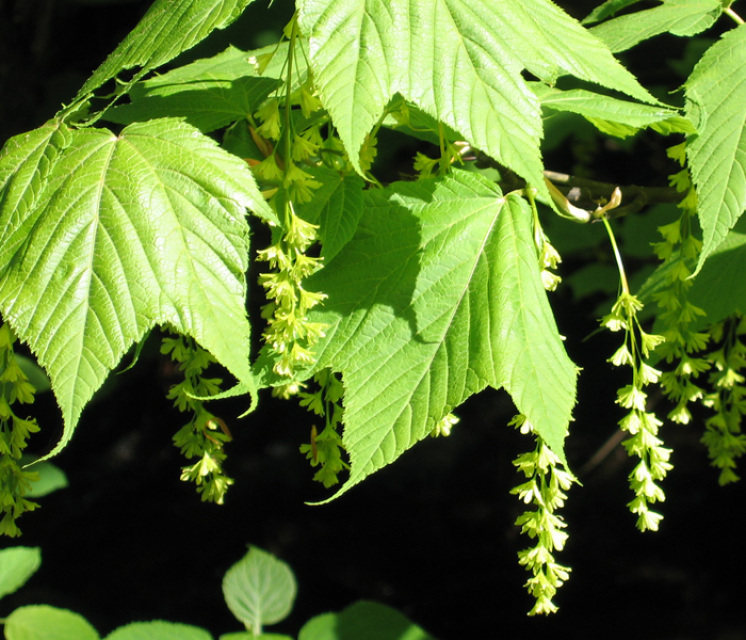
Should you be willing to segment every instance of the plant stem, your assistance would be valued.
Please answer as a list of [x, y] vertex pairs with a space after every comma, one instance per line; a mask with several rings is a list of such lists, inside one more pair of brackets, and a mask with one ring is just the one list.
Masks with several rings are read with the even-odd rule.
[[616, 208], [609, 212], [608, 217], [614, 218], [640, 211], [644, 206], [659, 203], [677, 203], [683, 198], [683, 194], [671, 187], [653, 187], [633, 185], [621, 186], [553, 171], [547, 170], [543, 175], [562, 191], [569, 202], [577, 206], [593, 206], [600, 198], [608, 198], [615, 188], [619, 186], [622, 193], [622, 201], [629, 204]]
[[723, 12], [732, 19], [738, 24], [740, 25], [745, 23], [744, 19], [739, 15], [731, 8], [727, 7]]
[[617, 264], [623, 293], [629, 295], [630, 291], [625, 270], [615, 237], [611, 228], [608, 218], [604, 215], [601, 219], [607, 231], [610, 240]]
[[292, 79], [294, 56], [295, 43], [297, 35], [297, 14], [292, 16], [287, 61], [287, 78], [285, 99], [284, 128], [282, 142], [285, 166], [287, 167], [291, 159], [291, 144], [292, 140], [291, 133], [291, 101]]

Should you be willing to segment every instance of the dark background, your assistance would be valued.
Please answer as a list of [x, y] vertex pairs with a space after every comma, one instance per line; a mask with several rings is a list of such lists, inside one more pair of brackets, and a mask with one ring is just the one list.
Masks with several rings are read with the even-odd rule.
[[[293, 615], [275, 630], [293, 634], [314, 614], [341, 608], [359, 598], [377, 599], [400, 609], [439, 638], [527, 638], [550, 632], [578, 638], [746, 639], [743, 617], [742, 484], [720, 489], [699, 440], [701, 425], [664, 427], [663, 437], [674, 450], [674, 470], [666, 481], [665, 517], [659, 533], [638, 534], [624, 504], [629, 500], [626, 476], [632, 465], [620, 447], [581, 477], [584, 486], [572, 488], [565, 513], [571, 537], [560, 561], [573, 567], [572, 578], [556, 598], [560, 613], [544, 620], [525, 617], [532, 603], [521, 587], [526, 578], [515, 557], [525, 542], [512, 524], [522, 507], [508, 492], [518, 481], [510, 461], [531, 443], [505, 426], [514, 409], [503, 392], [485, 392], [459, 409], [461, 421], [449, 439], [428, 439], [334, 503], [312, 507], [304, 503], [328, 495], [311, 482], [311, 471], [296, 449], [308, 436], [310, 416], [291, 405], [264, 398], [258, 411], [242, 421], [231, 419], [246, 408], [243, 402], [224, 402], [214, 409], [228, 420], [236, 440], [228, 446], [228, 472], [237, 480], [223, 507], [201, 503], [192, 487], [177, 480], [182, 459], [169, 440], [183, 420], [163, 396], [173, 380], [171, 369], [160, 359], [153, 336], [134, 370], [112, 377], [85, 412], [71, 445], [54, 461], [67, 472], [71, 487], [42, 499], [42, 509], [23, 517], [21, 544], [42, 546], [43, 567], [24, 589], [0, 602], [0, 616], [22, 604], [47, 603], [81, 612], [104, 634], [131, 620], [158, 618], [206, 626], [214, 635], [239, 628], [221, 599], [220, 584], [224, 571], [244, 553], [247, 542], [268, 549], [290, 563], [298, 578], [299, 592]], [[134, 25], [150, 3], [141, 1], [0, 0], [0, 140], [37, 126], [54, 113]], [[567, 288], [551, 296], [571, 357], [582, 366], [576, 419], [567, 446], [568, 460], [577, 472], [615, 431], [620, 414], [613, 403], [616, 388], [627, 381], [612, 374], [603, 360], [617, 348], [616, 338], [602, 335], [583, 341], [596, 327], [594, 316], [600, 297], [574, 300]], [[661, 144], [648, 136], [631, 145], [612, 145], [579, 135], [560, 144], [548, 157], [553, 169], [591, 168], [598, 175], [650, 185], [666, 173]], [[218, 34], [191, 56], [210, 55], [230, 43], [245, 47], [260, 45], [290, 17], [285, 3], [276, 0], [271, 11], [259, 0], [233, 28]], [[661, 37], [628, 61], [648, 86], [664, 80], [676, 88], [664, 59], [684, 55], [681, 41]], [[45, 433], [36, 444], [42, 450], [57, 438], [60, 418], [51, 396], [41, 396], [36, 410]], [[560, 3], [580, 18], [594, 3]], [[562, 271], [565, 276], [578, 266], [570, 255]]]

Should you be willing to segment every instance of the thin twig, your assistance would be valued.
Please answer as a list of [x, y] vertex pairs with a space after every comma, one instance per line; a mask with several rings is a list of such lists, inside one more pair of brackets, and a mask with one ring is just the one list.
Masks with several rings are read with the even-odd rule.
[[609, 200], [617, 185], [622, 193], [622, 206], [607, 212], [607, 217], [615, 218], [637, 212], [646, 206], [659, 203], [678, 203], [684, 196], [673, 187], [651, 187], [635, 185], [628, 185], [622, 186], [548, 170], [543, 175], [562, 192], [570, 203], [581, 208], [592, 210]]
[[592, 471], [604, 461], [625, 438], [627, 434], [619, 428], [604, 443], [578, 471], [578, 476], [583, 477]]

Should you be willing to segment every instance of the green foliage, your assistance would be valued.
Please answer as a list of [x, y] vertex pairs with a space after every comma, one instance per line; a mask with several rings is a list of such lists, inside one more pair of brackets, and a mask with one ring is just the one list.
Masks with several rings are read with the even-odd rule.
[[[288, 565], [264, 550], [251, 546], [247, 554], [226, 572], [223, 579], [223, 592], [226, 605], [247, 630], [222, 634], [218, 640], [294, 640], [291, 636], [273, 633], [262, 633], [262, 626], [282, 622], [290, 613], [296, 596], [297, 586], [293, 572]], [[435, 640], [431, 636], [394, 609], [375, 602], [358, 601], [338, 613], [326, 613], [310, 619], [299, 632], [298, 640]], [[48, 605], [31, 605], [17, 608], [1, 620], [6, 640], [100, 640], [101, 636], [80, 614]], [[154, 620], [126, 624], [112, 631], [102, 640], [212, 640], [212, 636], [207, 630], [187, 624]], [[14, 547], [0, 551], [0, 598], [20, 588], [40, 566], [41, 558], [39, 548]]]
[[[547, 0], [514, 3], [450, 0], [393, 1], [384, 6], [370, 0], [348, 0], [330, 5], [322, 0], [304, 0], [298, 3], [300, 27], [309, 37], [309, 54], [320, 96], [339, 131], [354, 167], [359, 170], [358, 153], [368, 132], [384, 114], [387, 103], [398, 93], [461, 134], [474, 145], [542, 189], [540, 150], [541, 125], [539, 105], [520, 74], [524, 68], [550, 84], [561, 74], [568, 74], [628, 93], [638, 99], [656, 102], [612, 56], [600, 41]], [[491, 24], [491, 32], [482, 28]]]
[[4, 628], [6, 640], [40, 640], [44, 638], [50, 640], [100, 640], [100, 636], [92, 626], [80, 615], [71, 611], [44, 605], [29, 605], [15, 610], [5, 619]]
[[721, 244], [746, 207], [746, 121], [741, 110], [746, 99], [746, 78], [742, 75], [746, 63], [746, 25], [741, 25], [727, 33], [705, 53], [686, 82], [687, 115], [697, 127], [698, 134], [687, 147], [687, 154], [698, 199], [698, 213], [703, 232], [704, 246], [699, 257], [698, 270], [715, 249]]
[[212, 636], [203, 629], [189, 625], [162, 621], [151, 621], [149, 622], [136, 622], [119, 628], [106, 636], [105, 640], [147, 640], [157, 638], [161, 640], [212, 640]]
[[79, 91], [78, 98], [85, 98], [109, 80], [117, 76], [121, 71], [139, 67], [136, 77], [141, 77], [146, 73], [170, 61], [180, 53], [194, 46], [215, 29], [225, 28], [238, 17], [254, 0], [229, 0], [223, 3], [212, 0], [185, 0], [175, 4], [170, 0], [157, 0], [138, 24], [97, 70], [92, 75]]
[[207, 410], [203, 401], [197, 398], [217, 394], [222, 380], [218, 378], [207, 378], [202, 374], [214, 361], [210, 353], [194, 344], [193, 340], [180, 336], [163, 338], [161, 353], [170, 356], [178, 365], [179, 371], [184, 373], [184, 380], [171, 386], [166, 397], [173, 400], [176, 408], [191, 415], [190, 420], [176, 432], [172, 440], [187, 459], [198, 459], [194, 464], [182, 468], [181, 480], [194, 482], [203, 500], [222, 504], [228, 487], [233, 484], [233, 480], [223, 473], [222, 464], [226, 457], [223, 447], [231, 438], [230, 432], [224, 422]]
[[723, 8], [720, 0], [663, 0], [661, 4], [653, 8], [634, 12], [608, 20], [590, 30], [604, 41], [612, 52], [619, 52], [630, 48], [642, 41], [663, 33], [669, 33], [679, 36], [693, 36], [710, 27], [720, 14]]
[[[183, 122], [163, 119], [129, 126], [118, 135], [102, 129], [68, 130], [65, 125], [47, 125], [35, 135], [11, 139], [0, 157], [0, 181], [12, 198], [0, 211], [0, 289], [2, 317], [24, 338], [48, 373], [64, 415], [65, 433], [51, 456], [68, 442], [84, 406], [128, 348], [156, 323], [168, 323], [182, 333], [193, 336], [250, 389], [253, 380], [248, 361], [250, 330], [245, 311], [248, 228], [243, 214], [248, 206], [262, 213], [267, 209], [244, 162], [220, 149], [213, 141]], [[15, 194], [41, 172], [45, 178], [44, 187]], [[55, 158], [49, 165], [40, 159], [53, 146]], [[56, 145], [63, 136], [66, 147], [62, 153]]]
[[[620, 276], [619, 290], [609, 292], [602, 326], [625, 336], [610, 365], [629, 367], [632, 379], [616, 395], [627, 452], [639, 459], [628, 478], [635, 497], [629, 505], [640, 529], [656, 529], [663, 515], [648, 508], [666, 497], [660, 483], [673, 466], [647, 395], [658, 386], [671, 404], [669, 420], [687, 425], [697, 401], [710, 410], [701, 436], [722, 483], [737, 480], [736, 463], [746, 448], [740, 426], [744, 405], [743, 283], [746, 174], [746, 26], [728, 1], [667, 0], [641, 10], [636, 0], [609, 0], [579, 23], [550, 1], [495, 2], [490, 0], [301, 0], [279, 43], [256, 51], [227, 50], [158, 75], [152, 72], [239, 17], [251, 0], [156, 0], [142, 20], [85, 83], [71, 103], [39, 128], [8, 140], [0, 152], [0, 503], [2, 533], [17, 536], [16, 518], [33, 507], [34, 477], [20, 459], [38, 424], [18, 414], [48, 382], [14, 351], [17, 336], [44, 370], [62, 411], [63, 436], [42, 461], [68, 445], [85, 406], [128, 350], [157, 326], [172, 332], [161, 347], [184, 376], [167, 394], [189, 418], [173, 439], [189, 461], [181, 478], [195, 483], [203, 499], [222, 503], [231, 481], [222, 468], [231, 431], [205, 405], [211, 399], [248, 394], [253, 409], [263, 388], [282, 398], [294, 397], [324, 424], [309, 421], [310, 441], [300, 446], [321, 484], [342, 494], [431, 434], [448, 434], [459, 405], [487, 387], [507, 390], [537, 448], [515, 461], [525, 478], [513, 492], [533, 508], [517, 520], [534, 545], [520, 552], [537, 613], [553, 612], [555, 592], [570, 574], [554, 557], [568, 538], [558, 509], [573, 478], [563, 449], [576, 399], [579, 368], [567, 355], [547, 294], [562, 285], [561, 257], [547, 235], [575, 223], [604, 221]], [[594, 173], [593, 164], [578, 158], [584, 178], [549, 171], [543, 159], [549, 140], [571, 138], [583, 123], [581, 115], [618, 148], [647, 135], [681, 165], [679, 171], [637, 187]], [[225, 576], [225, 601], [247, 629], [231, 638], [271, 637], [260, 630], [288, 615], [296, 587], [288, 568], [255, 548]], [[700, 58], [684, 83], [684, 110], [660, 103], [613, 54], [665, 33], [689, 39], [715, 25], [726, 31]], [[303, 628], [303, 640], [365, 637], [357, 619], [401, 630], [401, 637], [426, 638], [426, 633], [379, 606], [362, 603]], [[33, 639], [46, 615], [64, 637], [99, 637], [74, 614], [40, 606], [16, 610], [6, 621], [6, 637]], [[638, 294], [608, 220], [624, 216], [634, 258], [661, 263]], [[198, 629], [152, 621], [117, 630], [110, 638], [207, 637]], [[385, 172], [388, 135], [406, 136], [417, 149], [407, 164]], [[570, 252], [592, 273], [604, 272], [597, 243], [574, 239]], [[678, 206], [677, 219], [659, 228], [662, 241], [639, 214], [659, 203]], [[643, 306], [655, 302], [659, 309], [655, 330], [646, 327]], [[251, 229], [270, 239], [256, 252], [249, 245]], [[220, 366], [237, 382], [223, 392]], [[261, 313], [250, 317], [254, 297], [260, 299]]]
[[528, 203], [516, 196], [503, 196], [498, 187], [477, 175], [458, 171], [443, 179], [429, 179], [365, 192], [363, 210], [355, 235], [326, 268], [310, 279], [309, 285], [328, 294], [329, 300], [310, 317], [327, 325], [326, 336], [317, 347], [319, 366], [341, 371], [345, 387], [345, 429], [342, 440], [350, 458], [350, 476], [341, 492], [387, 464], [431, 432], [438, 421], [473, 394], [487, 386], [507, 388], [519, 408], [533, 423], [542, 425], [540, 433], [560, 453], [574, 398], [575, 368], [565, 354], [536, 266]]
[[375, 602], [361, 601], [349, 606], [340, 612], [323, 614], [312, 619], [301, 629], [297, 640], [434, 640], [432, 636], [394, 609]]

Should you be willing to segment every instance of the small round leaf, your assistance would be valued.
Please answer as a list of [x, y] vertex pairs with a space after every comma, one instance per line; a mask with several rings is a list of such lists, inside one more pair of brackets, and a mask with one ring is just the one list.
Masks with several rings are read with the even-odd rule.
[[41, 563], [41, 552], [39, 547], [30, 547], [16, 546], [0, 551], [0, 597], [12, 593], [25, 584], [28, 579], [37, 571]]
[[249, 552], [226, 572], [222, 586], [227, 606], [238, 620], [245, 624], [246, 628], [254, 633], [259, 633], [263, 625], [277, 623], [286, 617], [291, 610], [297, 589], [295, 578], [289, 566], [268, 553], [256, 547], [250, 547]]
[[46, 605], [31, 605], [16, 609], [5, 620], [5, 636], [7, 640], [99, 640], [100, 636], [87, 620], [80, 615], [71, 611]]
[[104, 640], [212, 640], [212, 636], [204, 629], [190, 625], [163, 621], [150, 621], [146, 622], [136, 622], [117, 628], [107, 636]]

